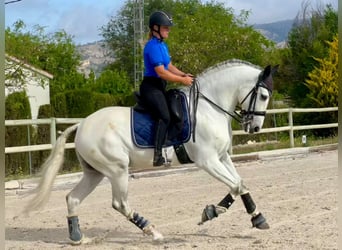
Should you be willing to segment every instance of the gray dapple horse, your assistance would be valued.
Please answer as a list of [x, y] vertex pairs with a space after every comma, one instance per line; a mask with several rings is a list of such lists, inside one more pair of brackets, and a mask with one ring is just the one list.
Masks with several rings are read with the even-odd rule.
[[[196, 135], [196, 141], [191, 140], [184, 144], [189, 157], [197, 167], [201, 168], [220, 181], [226, 184], [230, 192], [216, 205], [207, 205], [203, 211], [200, 224], [212, 219], [225, 212], [232, 204], [236, 198], [240, 196], [248, 213], [251, 217], [253, 227], [264, 229], [270, 228], [265, 218], [257, 209], [249, 192], [235, 168], [228, 153], [231, 143], [231, 121], [238, 113], [234, 113], [237, 103], [241, 105], [240, 117], [244, 130], [249, 133], [257, 132], [262, 128], [268, 103], [273, 89], [272, 75], [277, 70], [277, 66], [273, 68], [269, 66], [262, 69], [250, 63], [239, 60], [230, 60], [209, 68], [197, 77], [198, 93], [196, 120], [196, 129], [192, 136]], [[163, 238], [162, 234], [157, 231], [156, 227], [129, 206], [128, 197], [129, 168], [152, 164], [153, 149], [138, 148], [134, 144], [131, 137], [130, 114], [130, 107], [105, 107], [90, 115], [81, 122], [66, 129], [58, 138], [49, 157], [42, 166], [42, 177], [36, 189], [36, 194], [26, 207], [26, 211], [37, 209], [47, 201], [55, 178], [63, 162], [66, 139], [73, 132], [77, 130], [75, 140], [75, 149], [84, 173], [82, 179], [66, 197], [68, 212], [68, 221], [69, 237], [74, 245], [82, 242], [83, 235], [80, 229], [76, 210], [83, 200], [91, 193], [104, 177], [108, 178], [112, 187], [112, 207], [147, 234], [152, 236], [155, 241]], [[180, 164], [174, 155], [172, 161], [175, 165]], [[189, 101], [189, 89], [184, 89]], [[194, 116], [193, 109], [190, 115]]]

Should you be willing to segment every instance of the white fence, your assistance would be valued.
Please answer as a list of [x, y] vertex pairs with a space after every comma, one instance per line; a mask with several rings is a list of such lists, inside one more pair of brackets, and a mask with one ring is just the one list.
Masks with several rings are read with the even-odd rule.
[[[21, 120], [5, 120], [5, 126], [27, 126], [29, 135], [29, 125], [42, 125], [40, 124], [50, 125], [50, 144], [30, 145], [30, 140], [28, 140], [28, 145], [24, 146], [5, 147], [5, 154], [24, 152], [30, 152], [34, 151], [47, 150], [51, 149], [56, 140], [57, 131], [56, 130], [56, 124], [74, 124], [82, 121], [82, 118], [49, 118], [51, 119]], [[329, 108], [317, 108], [303, 109], [295, 108], [277, 109], [267, 110], [267, 115], [272, 114], [288, 113], [288, 126], [277, 127], [273, 128], [264, 128], [258, 133], [270, 133], [288, 131], [290, 139], [290, 147], [294, 147], [294, 131], [299, 130], [306, 130], [326, 128], [331, 128], [338, 127], [338, 123], [318, 124], [313, 125], [309, 125], [293, 126], [293, 114], [296, 113], [323, 112], [333, 112], [338, 111], [338, 107], [331, 107]], [[247, 135], [243, 130], [233, 130], [233, 136], [240, 135]], [[67, 143], [65, 148], [74, 148], [74, 143]]]
[[[294, 131], [301, 130], [307, 130], [316, 129], [329, 128], [338, 127], [338, 122], [334, 123], [323, 124], [307, 125], [302, 125], [294, 126], [293, 123], [293, 114], [296, 113], [302, 113], [325, 112], [329, 112], [338, 111], [338, 107], [329, 107], [325, 108], [295, 108], [277, 109], [267, 110], [267, 115], [270, 114], [288, 113], [288, 126], [277, 127], [273, 128], [264, 128], [258, 133], [265, 133], [278, 132], [289, 131], [290, 145], [291, 148], [294, 147]], [[246, 134], [243, 130], [239, 130], [237, 131], [233, 131], [233, 135], [241, 135]]]

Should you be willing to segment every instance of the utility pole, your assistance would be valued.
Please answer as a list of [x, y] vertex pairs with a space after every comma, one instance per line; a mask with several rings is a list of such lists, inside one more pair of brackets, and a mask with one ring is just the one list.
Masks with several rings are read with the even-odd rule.
[[143, 77], [143, 61], [142, 52], [144, 37], [144, 0], [134, 0], [134, 61], [134, 85], [136, 91]]

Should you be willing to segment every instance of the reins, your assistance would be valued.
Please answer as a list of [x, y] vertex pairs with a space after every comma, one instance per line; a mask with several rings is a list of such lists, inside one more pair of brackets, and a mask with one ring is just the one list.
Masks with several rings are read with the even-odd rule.
[[[197, 121], [196, 118], [197, 109], [198, 105], [198, 101], [199, 97], [203, 97], [205, 100], [218, 109], [224, 113], [230, 116], [238, 122], [241, 123], [241, 120], [242, 116], [238, 113], [235, 111], [232, 113], [224, 109], [204, 95], [199, 89], [199, 84], [196, 78], [195, 77], [192, 86], [191, 84], [189, 96], [190, 110], [190, 114], [192, 114], [192, 121], [191, 119], [192, 126], [193, 142], [195, 142], [195, 130]], [[191, 111], [191, 107], [193, 108]]]
[[198, 104], [199, 92], [199, 88], [198, 83], [196, 78], [194, 78], [193, 83], [190, 88], [189, 96], [190, 112], [190, 116], [192, 113], [191, 122], [192, 126], [191, 127], [191, 132], [193, 140], [194, 143], [195, 141], [195, 132], [197, 120], [196, 117]]

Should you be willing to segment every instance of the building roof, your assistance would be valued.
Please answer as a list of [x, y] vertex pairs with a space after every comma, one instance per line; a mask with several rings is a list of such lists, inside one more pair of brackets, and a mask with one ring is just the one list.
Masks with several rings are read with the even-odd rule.
[[50, 79], [53, 79], [53, 75], [49, 73], [48, 72], [37, 68], [22, 61], [12, 56], [10, 56], [7, 54], [5, 54], [5, 59], [9, 60], [18, 64], [23, 67], [41, 75], [46, 77]]

